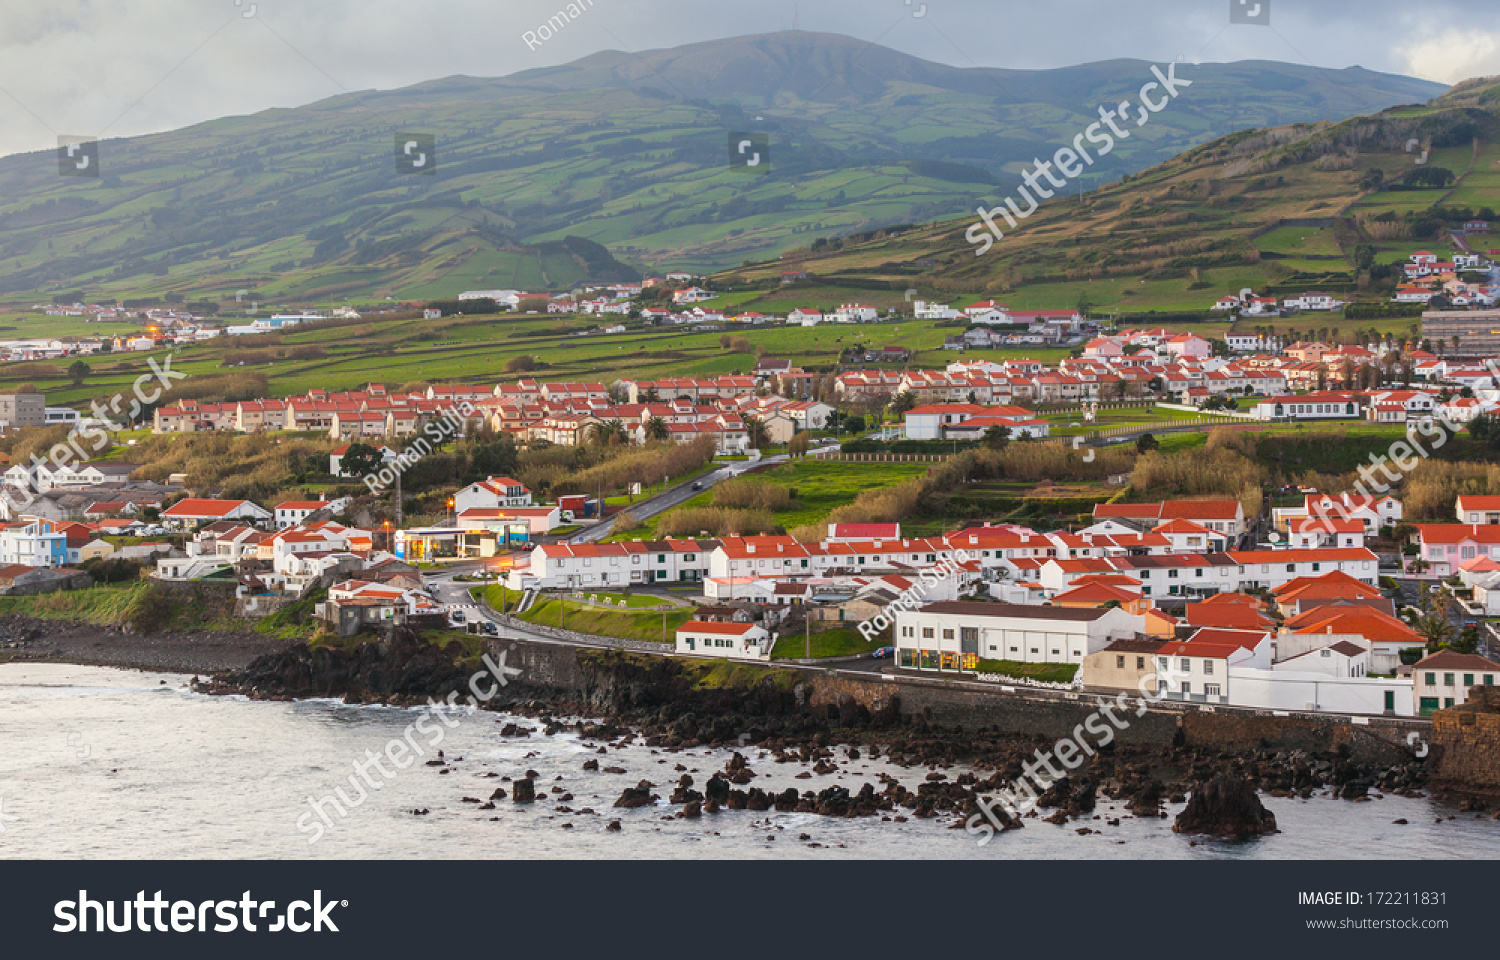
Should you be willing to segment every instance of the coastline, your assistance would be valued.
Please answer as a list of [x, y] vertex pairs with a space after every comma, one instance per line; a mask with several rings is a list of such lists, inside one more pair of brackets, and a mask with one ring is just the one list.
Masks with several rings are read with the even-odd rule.
[[284, 650], [289, 641], [248, 631], [242, 632], [199, 631], [168, 631], [150, 634], [136, 634], [119, 627], [64, 620], [48, 620], [15, 615], [0, 616], [0, 662], [52, 662], [187, 674], [207, 675], [246, 667], [258, 657]]

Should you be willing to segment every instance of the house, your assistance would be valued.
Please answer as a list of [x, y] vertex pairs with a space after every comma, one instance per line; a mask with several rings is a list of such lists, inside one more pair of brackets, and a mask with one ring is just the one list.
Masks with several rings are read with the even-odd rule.
[[1418, 714], [1429, 717], [1434, 710], [1450, 708], [1465, 703], [1473, 686], [1495, 686], [1500, 675], [1500, 665], [1481, 656], [1442, 650], [1427, 656], [1416, 663], [1412, 669]]
[[325, 509], [330, 515], [339, 514], [348, 507], [351, 501], [347, 496], [330, 501], [326, 500], [302, 501], [288, 500], [276, 505], [274, 509], [274, 517], [277, 528], [285, 528], [302, 524], [314, 513]]
[[1148, 530], [1172, 520], [1186, 520], [1228, 537], [1232, 543], [1245, 533], [1245, 518], [1243, 506], [1238, 500], [1214, 499], [1210, 500], [1179, 500], [1150, 503], [1123, 504], [1096, 504], [1093, 514], [1094, 521], [1117, 520], [1137, 529]]
[[1413, 575], [1441, 579], [1456, 575], [1461, 565], [1478, 557], [1500, 560], [1500, 524], [1417, 524], [1418, 558], [1426, 564], [1426, 571], [1412, 570]]
[[1112, 641], [1135, 636], [1143, 627], [1142, 619], [1119, 608], [1080, 609], [1014, 604], [955, 601], [943, 601], [896, 613], [895, 634], [897, 666], [908, 669], [952, 672], [975, 669], [980, 659], [1007, 660], [1034, 663], [1082, 664], [1085, 655], [1099, 651]]
[[1155, 654], [1164, 645], [1161, 639], [1144, 637], [1140, 638], [1123, 638], [1113, 641], [1100, 650], [1085, 656], [1078, 675], [1086, 692], [1112, 695], [1122, 693], [1138, 696], [1145, 692], [1147, 679], [1156, 673]]
[[878, 312], [875, 307], [862, 304], [843, 304], [836, 308], [827, 318], [834, 322], [845, 323], [860, 323], [875, 322], [878, 318]]
[[247, 500], [221, 500], [194, 498], [188, 498], [178, 502], [161, 513], [162, 519], [180, 528], [195, 523], [235, 519], [257, 523], [273, 519], [272, 512]]
[[1309, 521], [1330, 520], [1329, 530], [1335, 533], [1345, 528], [1338, 521], [1355, 520], [1363, 524], [1366, 534], [1374, 537], [1381, 528], [1399, 523], [1404, 515], [1402, 502], [1391, 496], [1377, 496], [1370, 494], [1341, 493], [1336, 495], [1320, 494], [1307, 494], [1301, 507], [1277, 507], [1272, 510], [1273, 527], [1290, 535]]
[[788, 324], [808, 327], [816, 325], [824, 320], [822, 312], [811, 308], [796, 308], [788, 313]]
[[764, 628], [754, 623], [692, 620], [679, 627], [676, 634], [676, 653], [747, 660], [769, 661], [773, 640]]
[[454, 509], [460, 512], [473, 508], [495, 509], [501, 507], [523, 507], [532, 505], [533, 492], [514, 477], [492, 477], [473, 483], [457, 491], [454, 495]]
[[1457, 496], [1456, 509], [1457, 520], [1461, 523], [1491, 525], [1500, 523], [1500, 496], [1474, 495], [1462, 495]]
[[0, 530], [0, 565], [23, 565], [35, 568], [54, 568], [63, 566], [68, 562], [67, 537], [55, 521], [41, 519], [30, 519], [5, 524]]
[[1297, 420], [1356, 419], [1361, 416], [1360, 405], [1353, 395], [1323, 392], [1303, 395], [1290, 395], [1271, 397], [1259, 401], [1250, 410], [1251, 415], [1257, 419], [1266, 421], [1281, 420]]
[[1197, 630], [1185, 641], [1170, 641], [1162, 645], [1156, 653], [1157, 695], [1169, 700], [1228, 705], [1231, 701], [1231, 669], [1235, 667], [1265, 668], [1271, 665], [1271, 636], [1263, 631], [1205, 627]]

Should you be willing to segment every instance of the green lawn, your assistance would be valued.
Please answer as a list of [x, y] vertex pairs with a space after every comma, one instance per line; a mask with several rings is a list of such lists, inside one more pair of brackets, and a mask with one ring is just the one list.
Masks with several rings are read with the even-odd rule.
[[976, 672], [982, 674], [999, 675], [1059, 683], [1067, 683], [1072, 681], [1078, 669], [1076, 664], [1041, 664], [1002, 660], [980, 659]]
[[[567, 629], [609, 637], [669, 643], [675, 644], [676, 632], [681, 625], [692, 619], [693, 611], [691, 607], [677, 608], [671, 611], [631, 613], [605, 610], [597, 607], [580, 606], [571, 601], [567, 601], [565, 622], [559, 623], [559, 599], [540, 599], [529, 609], [517, 615], [523, 621], [552, 627], [563, 626]], [[665, 641], [662, 633], [665, 615]]]
[[[810, 637], [812, 658], [821, 658], [867, 654], [887, 644], [887, 640], [879, 636], [869, 641], [860, 633], [855, 625], [846, 624], [813, 631]], [[772, 651], [772, 659], [801, 659], [807, 657], [807, 637], [800, 632], [780, 636]]]

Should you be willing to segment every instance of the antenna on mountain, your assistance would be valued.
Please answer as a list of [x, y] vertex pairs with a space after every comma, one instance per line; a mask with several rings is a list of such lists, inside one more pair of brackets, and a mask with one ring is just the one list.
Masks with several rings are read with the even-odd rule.
[[798, 10], [797, 5], [794, 4], [794, 13], [792, 27], [791, 26], [792, 31], [796, 31], [798, 28]]

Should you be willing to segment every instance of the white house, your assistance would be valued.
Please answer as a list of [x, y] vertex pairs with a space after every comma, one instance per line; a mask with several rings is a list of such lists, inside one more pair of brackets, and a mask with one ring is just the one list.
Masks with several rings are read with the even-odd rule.
[[1466, 702], [1469, 689], [1475, 686], [1492, 686], [1500, 681], [1500, 665], [1477, 655], [1457, 653], [1449, 649], [1429, 655], [1416, 663], [1412, 669], [1417, 710], [1420, 715], [1427, 716], [1437, 709], [1446, 709]]
[[1087, 609], [956, 601], [927, 604], [915, 610], [898, 611], [895, 620], [895, 642], [899, 667], [928, 671], [974, 670], [979, 659], [1007, 660], [1032, 663], [1081, 664], [1084, 657], [1113, 641], [1144, 631], [1144, 620], [1121, 609]]
[[875, 307], [861, 304], [843, 304], [836, 308], [829, 317], [832, 321], [842, 323], [860, 323], [873, 322], [878, 319], [878, 312]]
[[473, 508], [495, 509], [501, 507], [523, 507], [532, 505], [532, 492], [519, 481], [509, 477], [490, 477], [486, 480], [476, 482], [457, 491], [454, 496], [454, 509], [459, 512]]
[[282, 529], [301, 524], [311, 515], [320, 510], [327, 510], [336, 515], [346, 509], [351, 501], [347, 496], [330, 501], [326, 500], [306, 501], [283, 501], [274, 508], [276, 526]]
[[789, 312], [787, 321], [789, 325], [800, 325], [806, 327], [817, 325], [823, 320], [823, 315], [820, 311], [810, 308], [796, 308]]
[[773, 640], [764, 628], [754, 623], [703, 621], [689, 621], [678, 628], [676, 635], [676, 653], [759, 661], [769, 660]]

